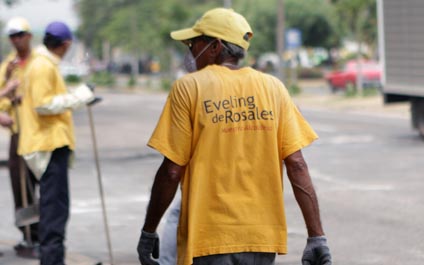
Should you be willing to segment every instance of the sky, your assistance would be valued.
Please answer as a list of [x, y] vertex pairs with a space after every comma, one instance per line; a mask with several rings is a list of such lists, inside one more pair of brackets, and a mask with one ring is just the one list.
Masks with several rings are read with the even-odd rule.
[[20, 0], [19, 3], [11, 7], [6, 6], [1, 0], [0, 9], [0, 20], [5, 24], [11, 18], [15, 16], [21, 16], [26, 18], [31, 25], [33, 33], [38, 34], [36, 33], [42, 34], [47, 24], [55, 20], [59, 20], [67, 24], [72, 30], [76, 30], [78, 23], [78, 18], [73, 6], [74, 0]]

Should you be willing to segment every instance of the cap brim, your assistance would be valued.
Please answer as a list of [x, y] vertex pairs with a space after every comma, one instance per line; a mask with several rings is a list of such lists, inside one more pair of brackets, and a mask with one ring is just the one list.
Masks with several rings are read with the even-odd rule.
[[188, 29], [184, 29], [171, 32], [171, 34], [170, 34], [172, 39], [182, 41], [194, 38], [202, 35], [202, 33], [200, 32], [195, 31], [191, 28], [186, 28]]
[[7, 35], [10, 35], [8, 36], [23, 32], [25, 33], [29, 33], [30, 32], [26, 30], [16, 29], [10, 29], [7, 31]]

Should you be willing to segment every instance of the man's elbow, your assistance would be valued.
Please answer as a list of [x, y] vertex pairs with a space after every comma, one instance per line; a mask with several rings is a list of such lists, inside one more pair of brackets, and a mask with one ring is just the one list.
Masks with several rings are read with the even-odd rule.
[[168, 181], [171, 183], [179, 183], [183, 174], [184, 174], [185, 167], [177, 164], [166, 158], [165, 158], [163, 162], [161, 167], [165, 177], [166, 181]]
[[302, 153], [300, 150], [296, 152], [287, 157], [284, 161], [286, 166], [288, 170], [295, 171], [295, 172], [299, 171], [301, 172], [308, 169], [307, 166], [306, 162], [303, 157]]
[[166, 175], [167, 175], [167, 179], [171, 182], [175, 182], [179, 183], [181, 179], [181, 173], [176, 171], [171, 170], [169, 171], [168, 171]]

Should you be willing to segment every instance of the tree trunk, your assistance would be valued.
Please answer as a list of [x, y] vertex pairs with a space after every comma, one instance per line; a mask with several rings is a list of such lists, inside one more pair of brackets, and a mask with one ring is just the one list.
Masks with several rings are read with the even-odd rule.
[[368, 9], [366, 9], [358, 12], [358, 18], [356, 23], [355, 24], [355, 34], [356, 40], [358, 44], [358, 49], [356, 58], [357, 64], [357, 65], [356, 88], [359, 96], [363, 96], [363, 85], [364, 81], [362, 68], [362, 59], [363, 37], [362, 28], [367, 18], [369, 13]]
[[284, 62], [283, 58], [284, 52], [285, 30], [285, 20], [284, 11], [285, 13], [284, 4], [284, 0], [278, 0], [277, 3], [277, 9], [278, 15], [277, 19], [276, 36], [276, 50], [278, 57], [277, 73], [276, 74], [279, 79], [283, 81], [284, 79]]

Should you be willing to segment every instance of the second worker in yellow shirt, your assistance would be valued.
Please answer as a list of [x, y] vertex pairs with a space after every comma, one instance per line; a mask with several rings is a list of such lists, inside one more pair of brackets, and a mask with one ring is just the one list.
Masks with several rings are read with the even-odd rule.
[[[14, 17], [8, 21], [6, 28], [6, 32], [14, 49], [6, 58], [0, 66], [0, 86], [5, 87], [8, 83], [13, 82], [23, 83], [24, 73], [35, 56], [31, 46], [32, 35], [30, 26], [26, 19], [19, 17]], [[18, 115], [16, 108], [19, 102], [11, 100], [13, 97], [0, 100], [0, 110], [7, 112], [11, 119], [9, 122], [11, 133], [8, 164], [14, 202], [14, 206], [15, 212], [24, 207], [22, 196], [21, 180], [20, 171], [20, 167], [25, 167], [24, 172], [28, 171], [17, 153], [19, 134], [19, 126]], [[32, 258], [38, 258], [38, 223], [30, 224], [29, 239], [24, 231], [24, 227], [18, 227], [21, 231], [23, 235], [23, 240], [14, 247], [18, 256], [22, 256]], [[35, 180], [30, 174], [26, 174], [26, 180], [28, 188], [26, 194], [28, 199], [27, 204], [35, 203], [34, 196], [29, 196], [35, 194]], [[17, 87], [16, 94], [20, 94], [21, 87]]]
[[39, 228], [41, 265], [63, 265], [65, 253], [64, 241], [66, 232], [66, 226], [69, 215], [69, 194], [68, 173], [69, 159], [75, 146], [74, 126], [72, 116], [72, 110], [88, 103], [94, 99], [94, 95], [88, 87], [83, 85], [72, 91], [68, 91], [58, 65], [71, 45], [73, 36], [68, 26], [61, 22], [57, 21], [49, 24], [46, 29], [43, 41], [44, 46], [38, 48], [36, 56], [26, 71], [22, 92], [22, 102], [19, 109], [20, 113], [20, 121], [21, 135], [19, 139], [18, 153], [23, 156], [31, 171], [39, 181], [40, 187], [40, 219]]

